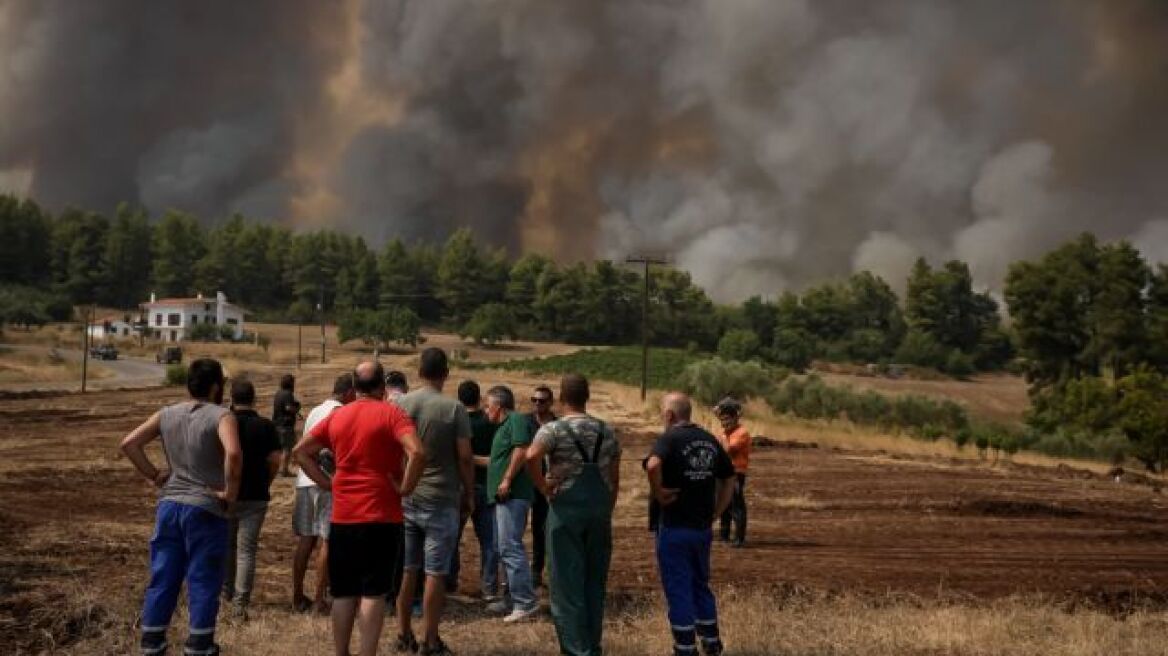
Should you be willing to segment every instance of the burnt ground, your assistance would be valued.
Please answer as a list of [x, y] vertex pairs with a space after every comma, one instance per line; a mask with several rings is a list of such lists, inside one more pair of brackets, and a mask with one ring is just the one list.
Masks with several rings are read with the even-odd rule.
[[[1023, 594], [1120, 611], [1136, 605], [1168, 607], [1168, 529], [1165, 499], [1150, 486], [1122, 483], [1070, 468], [1040, 468], [778, 445], [756, 450], [748, 480], [749, 544], [745, 549], [716, 548], [714, 577], [721, 585], [774, 590], [778, 598], [793, 594], [870, 594], [876, 597], [984, 599]], [[130, 635], [144, 585], [154, 494], [116, 449], [120, 437], [164, 403], [182, 397], [178, 388], [72, 395], [33, 395], [0, 400], [0, 644], [15, 646], [15, 653], [55, 652], [96, 634]], [[651, 538], [645, 528], [646, 487], [638, 460], [648, 450], [650, 436], [625, 429], [624, 498], [619, 506], [611, 589], [615, 600], [633, 599], [657, 588]], [[284, 609], [290, 597], [292, 479], [278, 479], [263, 535], [255, 604], [263, 608]], [[469, 529], [463, 547], [463, 588], [473, 591], [478, 558]], [[317, 398], [327, 376], [306, 383], [306, 398]], [[255, 375], [263, 399], [271, 394], [271, 379]], [[606, 412], [602, 395], [597, 414], [620, 417]]]

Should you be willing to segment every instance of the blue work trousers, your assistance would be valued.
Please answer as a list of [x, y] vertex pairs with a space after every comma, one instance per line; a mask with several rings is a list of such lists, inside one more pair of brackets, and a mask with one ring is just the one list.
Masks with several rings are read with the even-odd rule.
[[720, 654], [722, 650], [718, 627], [716, 601], [709, 586], [712, 531], [663, 526], [658, 529], [656, 546], [659, 570], [668, 607], [668, 616], [674, 641], [675, 654], [693, 654], [696, 647], [696, 638], [701, 638], [705, 654]]
[[157, 504], [156, 527], [150, 542], [150, 561], [151, 575], [143, 606], [141, 650], [143, 654], [158, 654], [166, 651], [166, 635], [185, 579], [187, 586], [189, 613], [189, 635], [183, 651], [188, 654], [214, 654], [214, 636], [219, 605], [219, 596], [223, 582], [225, 557], [228, 545], [228, 520], [200, 508], [165, 500]]

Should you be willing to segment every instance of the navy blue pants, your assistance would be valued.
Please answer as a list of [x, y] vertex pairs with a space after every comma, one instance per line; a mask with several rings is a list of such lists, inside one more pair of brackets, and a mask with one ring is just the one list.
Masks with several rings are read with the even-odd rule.
[[657, 535], [656, 546], [659, 569], [668, 607], [668, 616], [674, 641], [674, 654], [693, 654], [696, 650], [696, 638], [701, 638], [703, 650], [706, 654], [719, 654], [723, 651], [718, 628], [716, 600], [709, 586], [712, 531], [660, 526]]
[[143, 611], [141, 649], [144, 654], [163, 654], [167, 648], [166, 635], [184, 580], [187, 585], [189, 613], [189, 636], [184, 649], [185, 654], [213, 654], [215, 631], [228, 537], [228, 520], [199, 508], [170, 501], [161, 501], [158, 505], [155, 531], [150, 543], [151, 578], [146, 591]]

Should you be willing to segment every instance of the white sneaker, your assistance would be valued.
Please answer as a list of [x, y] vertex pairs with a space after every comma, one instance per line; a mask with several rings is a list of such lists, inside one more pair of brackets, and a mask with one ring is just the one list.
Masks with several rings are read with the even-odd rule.
[[513, 609], [510, 614], [503, 618], [504, 623], [516, 623], [531, 620], [536, 618], [540, 611], [541, 610], [537, 607], [527, 610], [525, 610], [518, 608]]

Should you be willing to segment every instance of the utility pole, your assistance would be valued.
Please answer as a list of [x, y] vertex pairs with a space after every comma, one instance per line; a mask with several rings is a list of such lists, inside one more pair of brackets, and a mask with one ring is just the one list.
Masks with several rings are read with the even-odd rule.
[[92, 324], [91, 317], [95, 316], [95, 305], [88, 310], [83, 311], [83, 353], [82, 368], [81, 391], [82, 394], [86, 393], [87, 383], [87, 365], [89, 357], [90, 343], [90, 328]]
[[324, 290], [322, 285], [320, 289], [319, 301], [317, 305], [317, 310], [319, 314], [320, 324], [321, 356], [321, 364], [326, 364], [326, 334], [324, 308]]
[[641, 327], [642, 339], [642, 364], [641, 387], [641, 400], [645, 401], [647, 397], [648, 373], [649, 335], [648, 321], [649, 307], [650, 275], [650, 265], [655, 264], [666, 264], [666, 259], [662, 257], [643, 254], [627, 257], [626, 262], [632, 264], [643, 264], [643, 274], [644, 278], [642, 312], [642, 323]]

